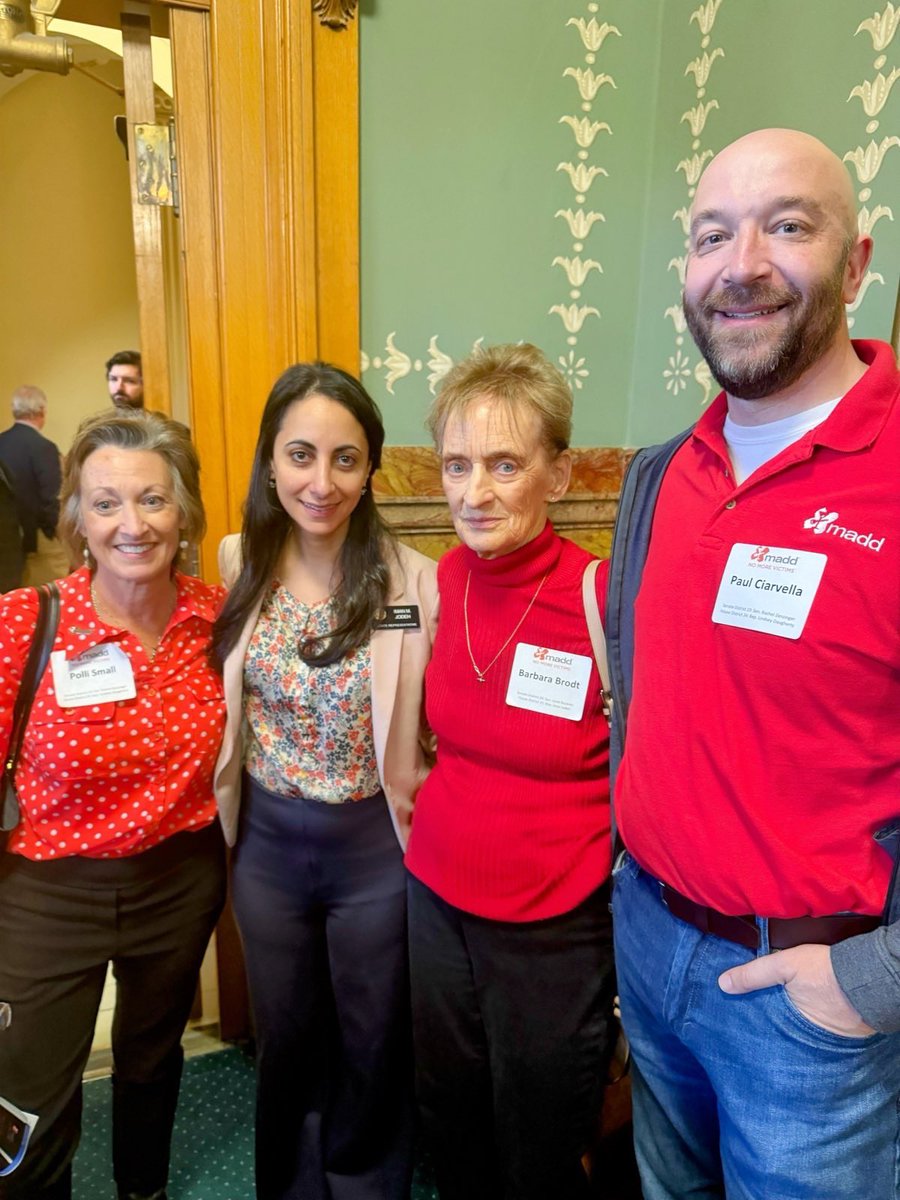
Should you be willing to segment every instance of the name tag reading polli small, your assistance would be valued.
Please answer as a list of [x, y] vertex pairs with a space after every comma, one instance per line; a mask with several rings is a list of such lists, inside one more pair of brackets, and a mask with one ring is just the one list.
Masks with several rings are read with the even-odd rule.
[[55, 697], [60, 707], [66, 708], [79, 707], [132, 698], [136, 695], [133, 667], [127, 653], [120, 645], [105, 643], [87, 650], [73, 659], [67, 659], [63, 650], [51, 653], [50, 660]]

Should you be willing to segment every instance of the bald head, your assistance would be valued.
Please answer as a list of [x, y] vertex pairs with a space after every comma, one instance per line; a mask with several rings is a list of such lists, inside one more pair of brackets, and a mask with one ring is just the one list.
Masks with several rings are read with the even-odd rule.
[[692, 207], [692, 224], [716, 203], [723, 193], [742, 196], [765, 195], [770, 199], [774, 194], [773, 186], [777, 180], [783, 184], [784, 198], [800, 198], [819, 207], [827, 223], [840, 228], [842, 240], [848, 242], [857, 235], [855, 198], [851, 177], [839, 158], [817, 138], [798, 130], [771, 128], [751, 132], [725, 147], [708, 165], [699, 183]]
[[687, 323], [714, 376], [728, 394], [733, 416], [741, 411], [737, 401], [776, 401], [782, 416], [842, 393], [860, 367], [851, 344], [845, 308], [858, 294], [871, 255], [871, 239], [858, 233], [853, 187], [843, 164], [824, 144], [807, 134], [788, 129], [766, 129], [750, 133], [725, 148], [709, 164], [699, 182], [693, 202], [683, 301]]

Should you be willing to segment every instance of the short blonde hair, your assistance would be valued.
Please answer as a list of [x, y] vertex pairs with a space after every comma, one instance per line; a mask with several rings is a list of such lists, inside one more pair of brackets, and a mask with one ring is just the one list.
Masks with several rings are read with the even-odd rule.
[[439, 452], [449, 417], [464, 411], [477, 398], [491, 398], [503, 404], [515, 416], [522, 406], [538, 417], [541, 439], [551, 459], [570, 446], [573, 403], [571, 392], [562, 374], [537, 347], [527, 342], [479, 348], [452, 368], [444, 378], [425, 422]]
[[[80, 554], [83, 538], [80, 509], [82, 468], [90, 455], [100, 448], [109, 446], [129, 450], [147, 451], [159, 454], [169, 468], [175, 498], [179, 511], [183, 538], [192, 544], [201, 540], [206, 530], [206, 520], [199, 485], [200, 465], [188, 428], [184, 424], [155, 411], [115, 409], [87, 419], [80, 425], [71, 448], [65, 460], [62, 483], [59, 534], [75, 555]], [[180, 548], [175, 561], [177, 566], [182, 556]]]

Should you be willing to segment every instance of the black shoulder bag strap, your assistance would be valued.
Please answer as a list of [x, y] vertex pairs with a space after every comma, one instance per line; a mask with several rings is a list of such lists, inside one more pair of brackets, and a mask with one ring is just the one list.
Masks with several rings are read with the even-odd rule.
[[59, 620], [59, 593], [56, 584], [51, 582], [37, 588], [39, 607], [33, 637], [14, 708], [13, 723], [4, 769], [2, 804], [0, 811], [0, 838], [9, 833], [19, 823], [20, 813], [14, 782], [15, 772], [31, 709], [38, 685], [45, 671], [54, 642]]

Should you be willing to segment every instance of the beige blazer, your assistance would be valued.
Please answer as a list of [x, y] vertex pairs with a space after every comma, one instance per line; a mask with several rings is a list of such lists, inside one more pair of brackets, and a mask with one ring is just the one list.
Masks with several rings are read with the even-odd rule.
[[[406, 849], [416, 795], [429, 770], [424, 747], [424, 674], [431, 652], [438, 611], [436, 563], [408, 546], [398, 544], [399, 568], [392, 572], [390, 603], [394, 605], [418, 605], [420, 628], [416, 630], [374, 630], [371, 635], [372, 721], [378, 772], [400, 844]], [[214, 775], [214, 790], [226, 842], [233, 846], [238, 834], [243, 756], [243, 714], [242, 693], [244, 661], [262, 603], [262, 598], [251, 614], [223, 666], [226, 720], [223, 742]], [[224, 537], [219, 549], [219, 568], [226, 586], [232, 585], [240, 570], [240, 534]]]

